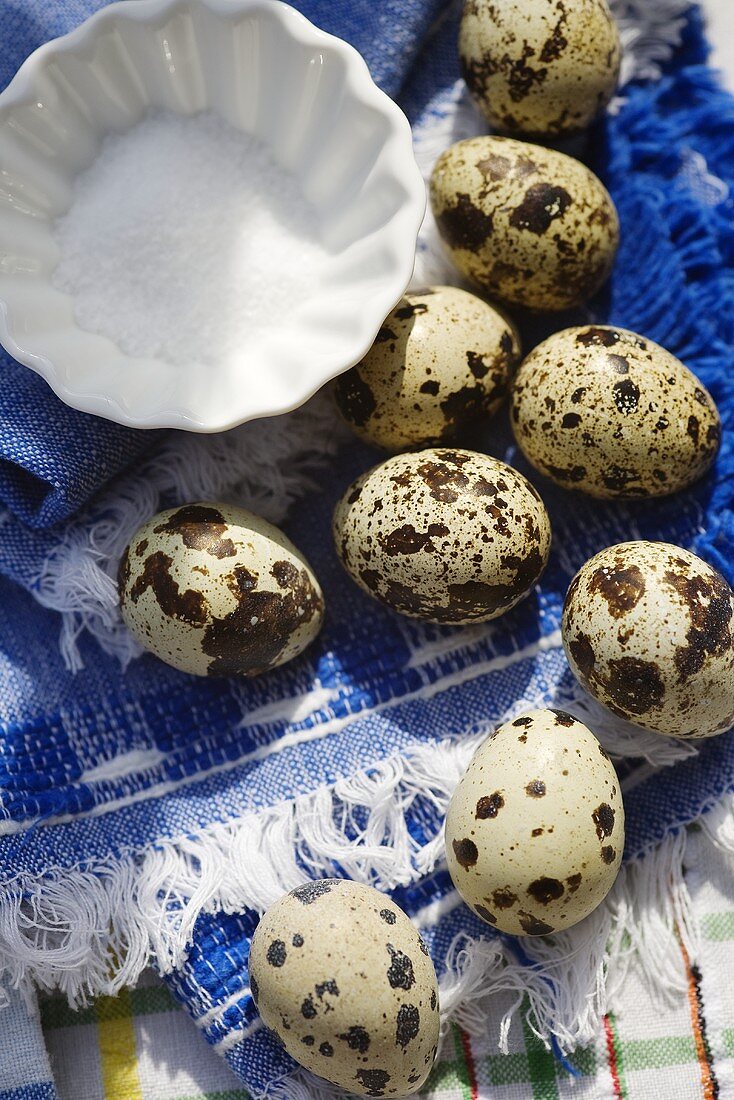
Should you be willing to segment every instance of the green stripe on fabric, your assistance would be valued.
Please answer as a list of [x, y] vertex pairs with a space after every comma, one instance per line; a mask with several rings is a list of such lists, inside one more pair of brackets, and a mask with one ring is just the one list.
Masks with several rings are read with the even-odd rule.
[[525, 1047], [533, 1100], [558, 1100], [559, 1095], [556, 1080], [556, 1061], [552, 1053], [546, 1050], [542, 1043], [532, 1031], [528, 1025], [525, 1012], [521, 1018]]
[[734, 1029], [724, 1029], [721, 1034], [722, 1043], [725, 1055], [728, 1057], [734, 1057]]
[[166, 987], [162, 986], [151, 986], [138, 988], [131, 990], [130, 996], [133, 1014], [137, 1016], [173, 1011], [179, 1011], [180, 1007]]
[[582, 1076], [590, 1077], [596, 1075], [597, 1069], [597, 1063], [596, 1052], [593, 1046], [576, 1051], [573, 1055], [569, 1057], [569, 1060]]
[[497, 1086], [510, 1085], [527, 1081], [531, 1078], [526, 1054], [510, 1053], [506, 1055], [498, 1054], [488, 1055], [483, 1059], [482, 1064], [492, 1085]]
[[94, 1006], [89, 1006], [78, 1011], [71, 1009], [66, 999], [62, 995], [55, 994], [39, 998], [39, 1004], [42, 1028], [49, 1029], [93, 1024], [97, 1021]]
[[[529, 1060], [529, 1053], [532, 1048], [534, 1058], [542, 1057], [546, 1075], [553, 1073], [553, 1091], [537, 1094], [544, 1099], [546, 1094], [554, 1098], [558, 1095], [556, 1079], [571, 1080], [570, 1076], [560, 1066], [553, 1057], [525, 1025], [525, 1044], [527, 1053], [491, 1054], [483, 1057], [481, 1064], [490, 1084], [496, 1087], [507, 1086], [532, 1081], [533, 1077]], [[596, 1053], [593, 1047], [577, 1051], [570, 1060], [582, 1077], [594, 1077], [597, 1071], [597, 1062]], [[546, 1086], [538, 1084], [539, 1088]]]
[[[429, 1092], [435, 1092], [462, 1087], [464, 1082], [460, 1076], [460, 1067], [463, 1066], [463, 1061], [441, 1061], [435, 1065], [424, 1088]], [[464, 1065], [464, 1073], [467, 1070]]]
[[628, 1040], [620, 1039], [617, 1033], [618, 1059], [626, 1072], [643, 1069], [656, 1069], [674, 1065], [699, 1062], [693, 1036], [674, 1036], [642, 1040]]
[[129, 1000], [117, 998], [100, 997], [91, 1006], [78, 1010], [71, 1009], [62, 995], [49, 995], [38, 998], [43, 1028], [52, 1029], [93, 1024], [101, 1020], [122, 1019], [129, 1015], [140, 1016], [180, 1010], [180, 1008], [166, 987], [158, 985], [143, 987], [129, 991]]
[[[450, 1090], [465, 1089], [465, 1082], [461, 1075], [467, 1076], [461, 1035], [458, 1027], [453, 1024], [445, 1042], [441, 1061], [436, 1063], [424, 1087], [427, 1092], [436, 1093]], [[448, 1048], [450, 1042], [453, 1049], [453, 1057], [451, 1057]]]
[[722, 912], [720, 913], [708, 914], [701, 919], [701, 928], [703, 936], [706, 940], [717, 942], [734, 940], [734, 912]]
[[129, 989], [122, 989], [117, 997], [99, 996], [93, 1004], [93, 1011], [98, 1023], [132, 1018], [133, 1014]]

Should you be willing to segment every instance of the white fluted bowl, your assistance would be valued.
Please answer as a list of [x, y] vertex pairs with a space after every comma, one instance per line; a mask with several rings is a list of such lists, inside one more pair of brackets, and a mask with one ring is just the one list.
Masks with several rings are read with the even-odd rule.
[[[43, 45], [26, 61], [0, 98], [0, 341], [11, 355], [43, 376], [59, 397], [73, 407], [136, 427], [177, 427], [197, 431], [220, 431], [250, 419], [293, 409], [367, 352], [382, 321], [406, 288], [412, 272], [416, 238], [425, 205], [425, 188], [413, 158], [409, 124], [397, 106], [374, 85], [362, 57], [346, 43], [317, 29], [296, 11], [277, 0], [125, 0], [105, 7], [68, 35]], [[80, 328], [75, 319], [74, 300], [51, 281], [60, 256], [52, 225], [71, 205], [74, 178], [93, 162], [106, 135], [126, 131], [156, 108], [188, 115], [213, 109], [232, 125], [263, 141], [278, 164], [295, 175], [316, 212], [322, 240], [330, 255], [325, 274], [305, 301], [293, 305], [279, 326], [232, 361], [207, 369], [125, 354], [111, 339]]]

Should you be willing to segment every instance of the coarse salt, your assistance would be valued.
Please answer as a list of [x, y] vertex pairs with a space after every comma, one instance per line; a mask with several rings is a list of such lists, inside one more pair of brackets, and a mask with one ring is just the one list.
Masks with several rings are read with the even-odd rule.
[[211, 112], [190, 116], [156, 111], [126, 133], [107, 136], [94, 163], [75, 180], [72, 205], [53, 227], [61, 255], [53, 277], [55, 287], [73, 296], [76, 322], [84, 329], [109, 337], [129, 356], [158, 357], [175, 365], [228, 363], [246, 354], [248, 341], [283, 323], [283, 318], [316, 291], [326, 269], [327, 253], [320, 241], [317, 212], [304, 198], [296, 179], [276, 164], [267, 147]]

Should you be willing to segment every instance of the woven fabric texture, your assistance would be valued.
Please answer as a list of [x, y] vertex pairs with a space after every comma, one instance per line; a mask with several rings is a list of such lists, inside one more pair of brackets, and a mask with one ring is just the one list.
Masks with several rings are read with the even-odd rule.
[[[692, 839], [686, 878], [702, 933], [700, 959], [693, 968], [682, 955], [686, 976], [685, 987], [665, 1001], [655, 997], [643, 977], [634, 970], [620, 993], [615, 1010], [606, 1015], [594, 1042], [571, 1059], [578, 1076], [572, 1078], [534, 1034], [521, 1014], [512, 1026], [508, 1054], [501, 1054], [493, 1043], [507, 999], [498, 998], [487, 1020], [484, 1043], [454, 1025], [420, 1100], [656, 1100], [674, 1096], [682, 1100], [726, 1100], [734, 1095], [734, 990], [730, 978], [734, 964], [734, 902], [731, 895], [732, 856], [716, 848], [702, 832]], [[201, 1049], [195, 1028], [160, 981], [147, 973], [136, 988], [113, 998], [100, 998], [91, 1009], [74, 1012], [59, 994], [41, 999], [41, 1018], [59, 1100], [248, 1100], [248, 1094], [221, 1059]]]
[[[294, 1074], [295, 1066], [260, 1028], [248, 989], [247, 952], [257, 914], [287, 887], [319, 874], [352, 875], [387, 889], [420, 925], [444, 981], [451, 979], [451, 946], [458, 934], [478, 942], [487, 932], [453, 894], [442, 860], [441, 824], [448, 798], [478, 739], [503, 717], [552, 701], [578, 714], [585, 708], [560, 650], [559, 623], [563, 595], [574, 571], [598, 548], [631, 537], [661, 538], [694, 548], [734, 581], [734, 351], [734, 215], [730, 196], [734, 173], [734, 103], [709, 70], [698, 12], [692, 7], [659, 79], [635, 79], [583, 153], [605, 180], [620, 211], [622, 244], [609, 287], [584, 315], [634, 328], [678, 353], [702, 378], [718, 401], [726, 433], [719, 461], [708, 480], [678, 498], [636, 506], [593, 504], [541, 485], [556, 535], [550, 566], [533, 596], [499, 622], [460, 631], [400, 619], [363, 596], [343, 574], [327, 536], [333, 502], [353, 477], [378, 457], [366, 448], [347, 444], [322, 469], [319, 491], [292, 504], [285, 527], [314, 564], [330, 604], [324, 632], [304, 658], [253, 683], [195, 681], [144, 656], [125, 669], [87, 633], [77, 639], [84, 667], [72, 674], [58, 647], [59, 615], [41, 606], [40, 577], [49, 560], [85, 534], [71, 525], [33, 532], [28, 528], [67, 516], [101, 481], [152, 443], [96, 421], [85, 451], [81, 424], [27, 371], [7, 362], [0, 417], [10, 507], [0, 544], [0, 727], [0, 966], [7, 984], [58, 987], [75, 1002], [131, 984], [152, 959], [173, 992], [252, 1094], [263, 1094]], [[419, 133], [451, 141], [462, 109], [456, 62], [456, 7], [424, 3], [354, 3], [303, 5], [308, 14], [361, 45], [383, 85], [399, 97]], [[598, 732], [618, 758], [646, 755], [658, 764], [622, 763], [628, 826], [627, 861], [663, 859], [654, 850], [734, 787], [734, 740], [730, 733], [691, 751], [609, 727]], [[568, 1006], [561, 966], [542, 956], [543, 945], [501, 944], [535, 993], [536, 1025], [558, 1052], [571, 1049], [593, 1028]], [[87, 7], [35, 3], [4, 9], [11, 41], [3, 63], [12, 68], [39, 39], [74, 24]], [[502, 417], [493, 424], [485, 446], [520, 465]], [[590, 925], [601, 946], [615, 900]], [[324, 450], [332, 431], [326, 414], [312, 446]], [[588, 1001], [598, 1006], [591, 976]]]

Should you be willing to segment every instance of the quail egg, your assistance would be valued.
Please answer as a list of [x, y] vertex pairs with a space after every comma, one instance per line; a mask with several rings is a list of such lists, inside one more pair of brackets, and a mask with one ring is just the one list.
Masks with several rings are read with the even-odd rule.
[[491, 296], [537, 311], [559, 311], [578, 305], [600, 288], [611, 270], [619, 238], [618, 220], [613, 201], [599, 180], [579, 161], [553, 150], [503, 137], [481, 136], [460, 141], [444, 152], [435, 165], [430, 184], [431, 205], [440, 235], [456, 268]]
[[470, 451], [438, 448], [395, 456], [356, 479], [335, 508], [333, 528], [336, 549], [350, 576], [367, 592], [402, 614], [434, 622], [459, 624], [489, 620], [510, 609], [533, 589], [547, 563], [551, 538], [549, 517], [537, 492], [519, 472], [492, 457]]
[[708, 391], [678, 359], [651, 340], [612, 326], [586, 326], [555, 333], [540, 345], [523, 361], [512, 390], [512, 422], [516, 440], [529, 462], [561, 486], [580, 490], [598, 498], [663, 496], [679, 491], [703, 476], [716, 458], [722, 429], [716, 407]]
[[309, 564], [280, 530], [247, 510], [226, 505], [199, 502], [161, 512], [143, 525], [133, 537], [122, 558], [119, 571], [119, 596], [123, 620], [142, 646], [173, 667], [196, 675], [253, 676], [293, 659], [317, 636], [322, 622], [325, 601]]
[[584, 129], [609, 102], [617, 84], [620, 62], [620, 45], [618, 29], [605, 0], [465, 0], [459, 40], [461, 68], [468, 87], [480, 111], [494, 128], [517, 134], [534, 134], [557, 138]]
[[446, 820], [446, 847], [449, 872], [460, 895], [480, 918], [502, 932], [518, 935], [543, 935], [571, 927], [599, 906], [617, 877], [624, 845], [624, 814], [619, 781], [612, 763], [594, 735], [580, 721], [562, 711], [541, 708], [504, 723], [478, 748], [451, 799]]
[[424, 942], [404, 912], [393, 901], [370, 886], [344, 880], [317, 880], [293, 890], [270, 907], [260, 921], [252, 941], [249, 962], [251, 992], [264, 1023], [278, 1035], [290, 1056], [314, 1073], [355, 1093], [372, 1096], [403, 1096], [421, 1088], [434, 1062], [439, 1034], [439, 1012], [436, 974]]
[[609, 547], [588, 561], [574, 578], [566, 596], [562, 624], [563, 642], [570, 666], [582, 685], [613, 713], [653, 732], [686, 739], [706, 738], [734, 727], [734, 593], [722, 575], [701, 559], [678, 546], [659, 542], [633, 541]]
[[447, 285], [408, 291], [385, 321], [371, 350], [361, 362], [337, 380], [335, 390], [338, 407], [358, 437], [392, 452], [455, 438], [462, 428], [477, 418], [493, 416], [507, 393], [511, 374], [520, 357], [519, 339], [513, 325], [491, 305], [463, 290]]

